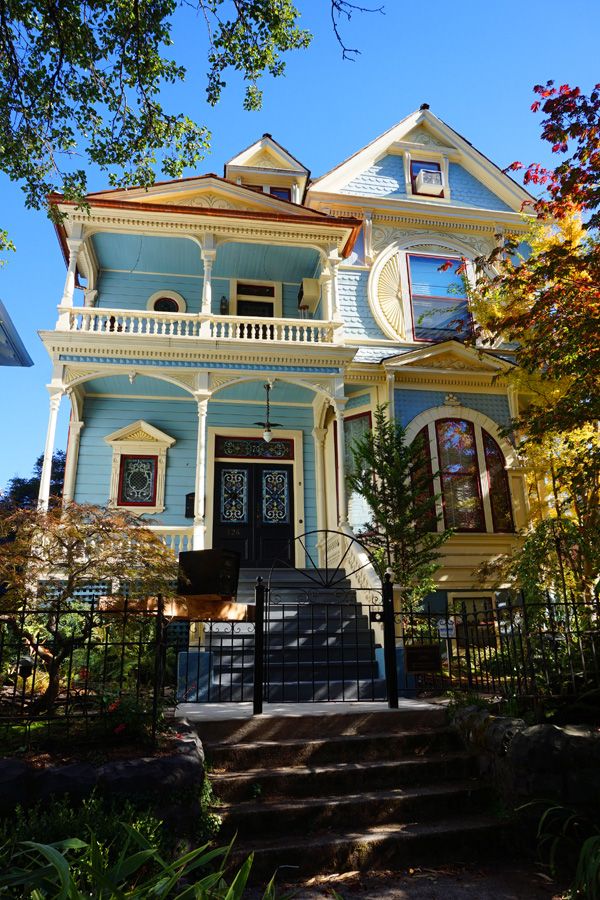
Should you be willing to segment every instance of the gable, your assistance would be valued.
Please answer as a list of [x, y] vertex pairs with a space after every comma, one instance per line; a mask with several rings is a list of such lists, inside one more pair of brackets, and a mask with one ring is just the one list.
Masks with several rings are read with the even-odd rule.
[[175, 439], [153, 426], [143, 420], [139, 420], [110, 434], [105, 436], [104, 440], [111, 445], [124, 443], [139, 444], [154, 444], [158, 447], [170, 447], [175, 443]]
[[[412, 201], [434, 205], [441, 210], [445, 207], [462, 207], [520, 213], [524, 202], [531, 199], [530, 195], [462, 137], [426, 108], [421, 108], [313, 183], [309, 191], [309, 199], [315, 198], [322, 194], [344, 194], [386, 200]], [[426, 162], [430, 160], [438, 165], [443, 175], [445, 188], [443, 197], [427, 196], [426, 192], [412, 193], [410, 161]]]
[[384, 362], [385, 368], [391, 371], [403, 369], [438, 370], [469, 373], [486, 373], [490, 375], [496, 375], [512, 368], [510, 363], [487, 352], [470, 348], [455, 340], [444, 341], [444, 342], [404, 353], [398, 356], [389, 358]]
[[225, 164], [225, 174], [228, 178], [231, 170], [251, 168], [260, 168], [284, 170], [294, 174], [308, 176], [309, 170], [266, 132], [258, 141], [238, 153]]

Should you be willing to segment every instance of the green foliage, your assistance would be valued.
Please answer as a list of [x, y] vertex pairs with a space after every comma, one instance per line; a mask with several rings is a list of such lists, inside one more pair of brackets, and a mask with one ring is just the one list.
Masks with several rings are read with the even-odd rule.
[[580, 898], [587, 900], [598, 900], [600, 896], [600, 824], [578, 811], [557, 804], [548, 804], [540, 818], [537, 831], [538, 851], [542, 859], [549, 867], [553, 875], [562, 872], [568, 872], [572, 880], [567, 896], [569, 900]]
[[149, 811], [128, 801], [114, 802], [104, 800], [96, 792], [76, 806], [67, 799], [53, 800], [51, 804], [38, 804], [28, 809], [18, 806], [9, 817], [0, 819], [0, 871], [8, 868], [23, 841], [58, 843], [76, 835], [86, 837], [92, 830], [100, 844], [109, 845], [115, 838], [115, 826], [118, 821], [125, 821], [139, 833], [144, 839], [165, 850], [166, 846], [160, 820]]
[[85, 160], [108, 172], [112, 186], [151, 185], [158, 168], [167, 178], [175, 178], [203, 157], [211, 139], [207, 128], [183, 114], [170, 112], [159, 100], [163, 86], [185, 81], [187, 71], [172, 58], [172, 31], [174, 15], [190, 17], [189, 29], [205, 26], [209, 39], [207, 99], [213, 105], [220, 99], [227, 70], [240, 73], [247, 84], [244, 105], [248, 110], [261, 107], [260, 77], [266, 72], [275, 77], [284, 73], [282, 54], [308, 46], [312, 35], [296, 26], [300, 15], [292, 0], [205, 0], [181, 5], [174, 0], [95, 0], [91, 5], [72, 0], [50, 5], [40, 0], [4, 0], [0, 20], [0, 167], [11, 179], [23, 183], [28, 208], [46, 208], [48, 195], [60, 188], [66, 199], [82, 204], [86, 191]]
[[[9, 481], [5, 490], [0, 496], [0, 507], [10, 508], [12, 506], [31, 508], [37, 504], [40, 486], [40, 482], [43, 463], [43, 453], [37, 459], [34, 465], [32, 475], [28, 478], [13, 476]], [[62, 497], [63, 490], [66, 456], [65, 451], [58, 450], [53, 455], [52, 459], [50, 493], [53, 498]]]
[[451, 530], [437, 531], [439, 518], [432, 486], [432, 474], [424, 461], [422, 442], [418, 437], [409, 447], [406, 443], [404, 428], [386, 418], [384, 406], [379, 406], [375, 413], [375, 427], [356, 441], [351, 449], [354, 457], [354, 472], [348, 476], [349, 487], [366, 499], [372, 518], [361, 537], [370, 550], [381, 575], [388, 566], [392, 569], [394, 581], [402, 589], [404, 608], [415, 607], [434, 587], [433, 576], [439, 567], [437, 550], [450, 538]]

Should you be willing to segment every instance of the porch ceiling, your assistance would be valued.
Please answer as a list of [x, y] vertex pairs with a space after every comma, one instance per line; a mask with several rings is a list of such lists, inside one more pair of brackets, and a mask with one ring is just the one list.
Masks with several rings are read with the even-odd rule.
[[157, 237], [145, 235], [109, 233], [97, 233], [91, 238], [100, 269], [115, 269], [130, 272], [152, 272], [202, 276], [203, 268], [199, 246], [194, 241], [183, 238]]

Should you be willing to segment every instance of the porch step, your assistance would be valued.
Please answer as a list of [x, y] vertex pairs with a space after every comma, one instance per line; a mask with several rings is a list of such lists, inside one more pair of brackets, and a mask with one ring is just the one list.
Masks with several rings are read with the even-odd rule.
[[[398, 733], [390, 732], [363, 735], [345, 734], [329, 738], [280, 740], [276, 741], [259, 740], [233, 744], [222, 743], [218, 745], [218, 769], [223, 772], [291, 765], [322, 765], [331, 763], [352, 762], [358, 753], [362, 762], [371, 762], [392, 757], [398, 758], [413, 754], [422, 756], [426, 753], [463, 750], [457, 730], [447, 727], [439, 727], [427, 731], [409, 730]], [[210, 747], [207, 747], [207, 760], [212, 768], [213, 764]]]
[[[318, 766], [288, 766], [277, 768], [247, 770], [243, 772], [229, 772], [212, 775], [213, 789], [221, 800], [242, 802], [253, 798], [258, 794], [264, 798], [285, 797], [307, 797], [346, 793], [354, 793], [358, 790], [371, 791], [377, 789], [387, 790], [399, 786], [429, 785], [454, 778], [461, 780], [475, 774], [473, 759], [461, 750], [445, 753], [433, 753], [426, 756], [407, 756], [400, 759], [336, 763]], [[214, 765], [218, 767], [218, 755], [213, 751]]]
[[398, 711], [380, 710], [325, 714], [266, 715], [247, 719], [198, 722], [196, 727], [212, 769], [211, 782], [219, 803], [214, 809], [223, 819], [221, 839], [228, 840], [236, 834], [232, 864], [237, 865], [253, 851], [253, 880], [267, 880], [277, 871], [286, 879], [358, 869], [438, 864], [443, 861], [473, 861], [480, 854], [496, 851], [506, 831], [505, 824], [485, 812], [491, 801], [489, 789], [478, 780], [476, 759], [464, 750], [458, 733], [448, 725], [446, 709], [416, 703]]

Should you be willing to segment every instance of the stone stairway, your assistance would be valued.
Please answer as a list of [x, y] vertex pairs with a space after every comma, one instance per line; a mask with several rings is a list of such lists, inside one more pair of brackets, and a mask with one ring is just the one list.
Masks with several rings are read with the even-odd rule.
[[[270, 702], [302, 702], [385, 699], [385, 682], [376, 654], [375, 638], [368, 617], [344, 573], [339, 573], [334, 589], [318, 586], [322, 572], [284, 569], [272, 572], [270, 601], [265, 608], [265, 701]], [[206, 627], [207, 642], [211, 658], [211, 681], [207, 692], [210, 703], [252, 699], [254, 644], [252, 626], [232, 627], [216, 623]], [[253, 603], [256, 580], [260, 574], [267, 584], [269, 571], [245, 569], [240, 572], [238, 601]]]
[[448, 724], [445, 709], [415, 704], [414, 708], [356, 713], [351, 712], [320, 715], [300, 714], [295, 706], [293, 716], [267, 716], [244, 720], [207, 722], [196, 726], [211, 767], [211, 779], [223, 824], [218, 840], [224, 842], [237, 834], [234, 855], [237, 863], [254, 852], [253, 879], [268, 879], [278, 869], [280, 880], [348, 870], [437, 864], [448, 860], [472, 862], [479, 851], [497, 848], [501, 823], [487, 812], [491, 803], [487, 788], [477, 779], [474, 759], [466, 753], [457, 734]]

